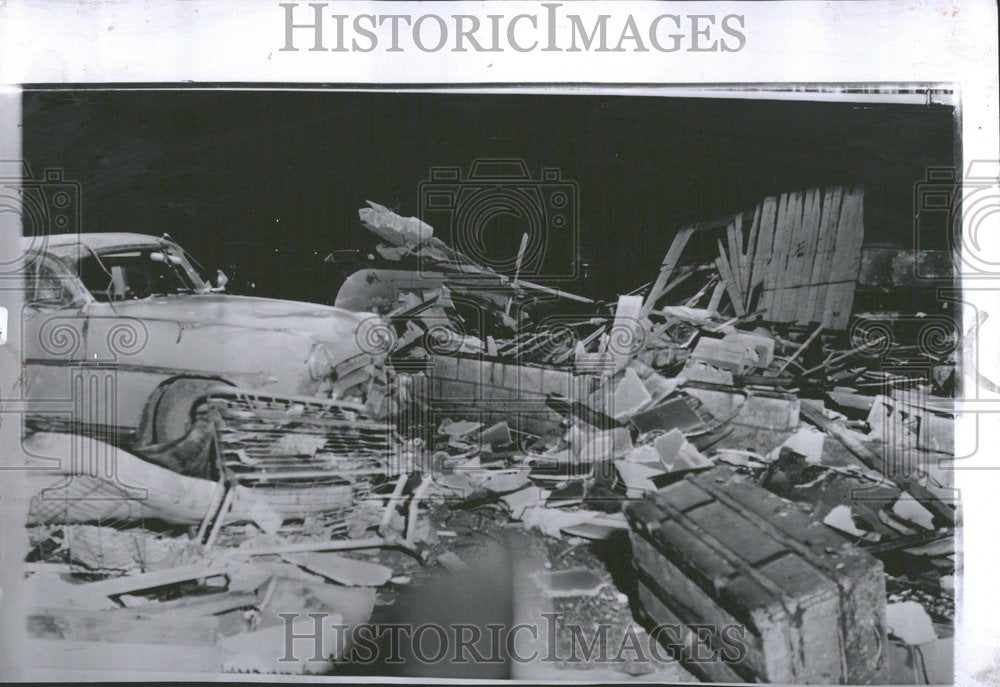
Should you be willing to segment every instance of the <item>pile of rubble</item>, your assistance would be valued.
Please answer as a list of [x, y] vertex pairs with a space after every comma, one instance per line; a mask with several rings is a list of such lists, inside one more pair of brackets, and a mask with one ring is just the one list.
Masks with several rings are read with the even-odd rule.
[[[323, 646], [330, 664], [279, 662], [284, 624], [276, 614], [328, 612], [350, 627], [367, 621], [434, 566], [461, 573], [485, 530], [518, 531], [559, 546], [557, 569], [532, 571], [538, 593], [557, 605], [568, 599], [599, 599], [622, 624], [636, 618], [649, 633], [666, 623], [684, 630], [668, 648], [696, 678], [727, 681], [816, 682], [935, 682], [947, 680], [953, 631], [956, 515], [950, 472], [940, 467], [953, 453], [954, 348], [932, 352], [895, 340], [890, 321], [857, 311], [865, 297], [861, 190], [837, 188], [770, 197], [750, 213], [680, 229], [654, 281], [606, 303], [493, 272], [443, 243], [428, 225], [375, 204], [360, 211], [361, 222], [381, 240], [376, 253], [394, 269], [367, 269], [347, 279], [336, 304], [371, 311], [390, 377], [378, 403], [352, 404], [317, 399], [286, 401], [214, 395], [222, 470], [218, 483], [190, 477], [183, 518], [169, 508], [107, 514], [119, 527], [67, 522], [52, 513], [35, 513], [30, 568], [47, 606], [30, 617], [32, 633], [45, 641], [156, 643], [178, 647], [176, 657], [199, 669], [274, 672], [343, 671], [344, 646]], [[720, 636], [692, 631], [692, 626], [739, 627], [744, 649], [738, 660], [726, 656]], [[579, 547], [606, 551], [581, 563], [569, 553]]]

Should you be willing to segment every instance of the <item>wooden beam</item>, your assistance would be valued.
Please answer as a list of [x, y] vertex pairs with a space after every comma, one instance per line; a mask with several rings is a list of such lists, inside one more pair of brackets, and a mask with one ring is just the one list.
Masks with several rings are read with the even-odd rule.
[[129, 575], [88, 583], [81, 585], [81, 592], [99, 594], [106, 596], [114, 596], [142, 591], [177, 583], [226, 575], [226, 570], [224, 566], [208, 562], [201, 562], [195, 564], [135, 575]]
[[100, 611], [60, 608], [29, 611], [27, 624], [29, 635], [34, 638], [119, 643], [149, 643], [163, 645], [187, 645], [195, 646], [214, 643], [219, 627], [218, 619], [214, 617], [189, 616], [181, 623], [170, 617], [159, 618], [143, 615], [139, 612]]
[[680, 229], [674, 239], [661, 265], [660, 272], [650, 291], [642, 308], [645, 313], [654, 308], [679, 261], [685, 247], [692, 234], [697, 228], [699, 224], [691, 224]]
[[941, 524], [953, 528], [957, 520], [955, 511], [918, 482], [915, 478], [899, 474], [887, 475], [886, 461], [854, 436], [852, 432], [840, 424], [825, 417], [821, 411], [807, 403], [801, 403], [800, 414], [820, 429], [835, 438], [867, 467], [880, 473], [931, 511]]

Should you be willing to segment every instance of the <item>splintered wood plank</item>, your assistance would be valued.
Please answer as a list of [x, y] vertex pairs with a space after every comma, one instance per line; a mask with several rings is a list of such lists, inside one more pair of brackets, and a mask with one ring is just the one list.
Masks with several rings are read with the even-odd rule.
[[691, 224], [679, 230], [662, 262], [660, 272], [643, 305], [643, 309], [646, 313], [653, 308], [661, 296], [664, 289], [677, 265], [689, 239], [696, 228], [698, 224]]
[[783, 317], [784, 321], [794, 321], [797, 316], [797, 305], [796, 297], [799, 289], [802, 284], [801, 277], [801, 266], [806, 249], [806, 217], [810, 209], [810, 196], [808, 190], [801, 195], [801, 204], [797, 218], [796, 228], [791, 247], [791, 251], [786, 269], [787, 285], [783, 295], [784, 302]]
[[223, 565], [204, 561], [195, 564], [166, 569], [153, 572], [129, 575], [83, 584], [81, 591], [108, 596], [116, 596], [122, 594], [137, 592], [183, 582], [225, 575], [227, 571]]
[[726, 287], [726, 291], [733, 305], [737, 316], [742, 316], [746, 314], [743, 304], [743, 300], [737, 283], [732, 271], [729, 260], [727, 259], [721, 239], [717, 239], [719, 254], [715, 262], [719, 275]]
[[802, 213], [804, 202], [804, 194], [796, 191], [793, 195], [793, 202], [790, 206], [789, 233], [785, 243], [785, 258], [781, 272], [782, 282], [782, 287], [776, 297], [778, 301], [777, 309], [782, 322], [788, 322], [792, 296], [792, 290], [795, 286], [794, 275], [791, 270], [794, 265], [796, 253], [799, 249], [802, 221]]
[[860, 272], [860, 259], [864, 237], [864, 187], [857, 187], [850, 192], [850, 201], [854, 209], [853, 226], [850, 235], [850, 244], [845, 248], [846, 254], [840, 265], [841, 272], [837, 276], [836, 281], [856, 281]]
[[797, 269], [799, 286], [795, 293], [795, 319], [801, 324], [809, 324], [811, 319], [811, 313], [808, 308], [808, 295], [811, 285], [813, 267], [818, 246], [819, 228], [821, 217], [821, 189], [815, 188], [808, 191], [806, 209], [803, 214], [803, 251]]
[[822, 319], [826, 301], [819, 297], [821, 293], [825, 294], [825, 285], [828, 280], [830, 252], [836, 239], [836, 228], [838, 223], [843, 191], [842, 187], [830, 187], [825, 190], [820, 216], [817, 245], [810, 280], [810, 286], [806, 299], [807, 315], [811, 321], [820, 322]]
[[789, 194], [785, 193], [778, 198], [770, 255], [765, 267], [765, 272], [763, 280], [763, 291], [758, 310], [765, 310], [765, 319], [771, 319], [771, 310], [773, 306], [775, 297], [775, 289], [779, 278], [778, 274], [782, 251], [781, 243], [786, 233], [786, 223], [788, 214]]
[[742, 215], [739, 214], [734, 217], [734, 220], [727, 229], [727, 233], [731, 236], [730, 240], [731, 246], [729, 253], [730, 262], [732, 266], [741, 294], [745, 294], [747, 287], [747, 281], [749, 269], [746, 263], [746, 257], [744, 253], [742, 219]]
[[745, 281], [744, 293], [746, 309], [749, 313], [751, 310], [751, 304], [754, 275], [753, 271], [756, 257], [756, 247], [757, 239], [761, 217], [761, 207], [759, 204], [755, 210], [750, 231], [745, 249]]
[[860, 269], [860, 253], [863, 240], [863, 189], [857, 188], [846, 192], [838, 225], [837, 240], [831, 264], [823, 321], [827, 322], [830, 328], [838, 329], [846, 326], [850, 313], [857, 276]]
[[[756, 296], [757, 287], [762, 286], [769, 271], [777, 210], [777, 200], [773, 197], [767, 197], [759, 207], [760, 221], [758, 233], [757, 244], [754, 249], [754, 257], [750, 290], [748, 311], [753, 311], [760, 308], [759, 303], [763, 300], [763, 296]], [[757, 297], [758, 305], [754, 306], [754, 297]]]
[[[843, 201], [846, 188], [837, 186], [829, 210], [827, 245], [823, 254], [816, 300], [813, 309], [813, 317], [817, 320], [824, 320], [826, 308], [827, 294], [829, 289], [830, 273], [837, 243], [840, 218], [843, 211]], [[831, 324], [826, 320], [827, 325]]]
[[864, 187], [857, 187], [853, 192], [853, 201], [856, 205], [855, 226], [851, 235], [852, 239], [848, 255], [843, 265], [844, 271], [843, 276], [846, 285], [845, 294], [842, 299], [846, 306], [843, 312], [837, 314], [833, 322], [839, 329], [847, 326], [853, 307], [853, 299], [860, 273], [862, 252], [864, 241]]
[[772, 270], [775, 274], [774, 295], [771, 308], [771, 320], [778, 322], [786, 322], [785, 311], [785, 305], [786, 289], [788, 285], [788, 275], [787, 268], [789, 258], [800, 222], [799, 217], [801, 209], [801, 195], [797, 192], [788, 193], [788, 199], [782, 224], [775, 237], [775, 252], [776, 258], [772, 266]]
[[725, 290], [725, 283], [720, 277], [719, 281], [714, 286], [707, 309], [710, 311], [718, 311], [722, 296]]
[[794, 291], [799, 284], [797, 271], [803, 246], [802, 244], [803, 234], [802, 228], [803, 224], [802, 218], [806, 203], [806, 193], [797, 193], [792, 222], [792, 230], [789, 242], [785, 265], [783, 272], [783, 286], [778, 297], [778, 311], [781, 321], [789, 321], [794, 318]]
[[738, 249], [734, 234], [734, 225], [731, 221], [726, 227], [724, 240], [725, 251], [720, 244], [720, 255], [724, 255], [724, 259], [726, 260], [738, 291], [741, 282], [738, 257], [737, 258]]

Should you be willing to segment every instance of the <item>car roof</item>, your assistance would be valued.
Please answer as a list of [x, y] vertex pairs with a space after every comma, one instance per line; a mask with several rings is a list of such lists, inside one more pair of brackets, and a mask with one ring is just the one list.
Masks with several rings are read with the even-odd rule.
[[160, 245], [161, 239], [154, 236], [135, 233], [121, 232], [109, 232], [107, 233], [90, 233], [56, 234], [44, 236], [22, 237], [21, 241], [24, 250], [34, 249], [41, 250], [70, 246], [82, 245], [95, 251], [111, 248], [124, 248]]

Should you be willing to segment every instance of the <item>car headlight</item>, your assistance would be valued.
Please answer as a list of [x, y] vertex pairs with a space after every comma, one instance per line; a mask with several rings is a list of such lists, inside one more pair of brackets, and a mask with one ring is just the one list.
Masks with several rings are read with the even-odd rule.
[[307, 365], [310, 376], [313, 380], [320, 380], [330, 376], [333, 365], [333, 358], [326, 346], [317, 342], [314, 346], [309, 356]]

